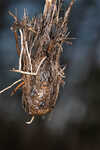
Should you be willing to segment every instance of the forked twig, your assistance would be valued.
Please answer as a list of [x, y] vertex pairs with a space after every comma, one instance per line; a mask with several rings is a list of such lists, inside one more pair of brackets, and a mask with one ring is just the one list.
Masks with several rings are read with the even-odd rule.
[[11, 88], [15, 85], [21, 81], [23, 80], [21, 79], [18, 80], [6, 88], [0, 91], [0, 94], [6, 91]]
[[45, 56], [41, 61], [35, 73], [33, 72], [29, 72], [18, 70], [15, 69], [11, 70], [10, 71], [19, 73], [28, 75], [32, 75], [36, 76], [42, 64], [47, 57]]
[[11, 11], [8, 11], [9, 15], [13, 17], [17, 23], [18, 19]]

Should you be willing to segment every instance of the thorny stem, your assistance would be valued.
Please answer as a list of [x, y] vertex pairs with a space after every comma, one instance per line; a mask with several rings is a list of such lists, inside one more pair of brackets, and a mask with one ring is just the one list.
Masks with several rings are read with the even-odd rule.
[[32, 75], [36, 76], [42, 64], [45, 60], [47, 57], [45, 56], [41, 61], [35, 73], [33, 72], [27, 72], [19, 70], [14, 70], [16, 69], [11, 70], [11, 71], [19, 73], [28, 75]]
[[6, 88], [0, 91], [0, 94], [6, 91], [11, 88], [18, 83], [22, 81], [22, 79], [20, 79], [18, 80]]

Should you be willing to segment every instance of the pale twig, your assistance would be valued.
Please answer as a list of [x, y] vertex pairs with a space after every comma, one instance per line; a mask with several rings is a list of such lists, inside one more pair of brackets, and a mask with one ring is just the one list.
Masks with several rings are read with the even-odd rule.
[[65, 76], [64, 75], [64, 70], [66, 69], [65, 65], [59, 72], [58, 70], [58, 75], [59, 75], [63, 78], [67, 77]]
[[31, 73], [32, 71], [32, 67], [31, 58], [29, 53], [27, 41], [26, 40], [25, 44], [28, 57], [30, 66], [31, 68]]
[[39, 33], [37, 33], [36, 37], [35, 37], [31, 47], [30, 50], [30, 55], [34, 46], [35, 41], [37, 40], [38, 36]]
[[13, 17], [17, 23], [18, 20], [17, 17], [10, 11], [8, 11], [9, 15]]
[[36, 76], [42, 64], [47, 57], [45, 56], [41, 61], [35, 73], [33, 72], [29, 72], [18, 70], [14, 70], [16, 69], [11, 70], [11, 71], [19, 73], [28, 75], [32, 75]]
[[[56, 0], [51, 0], [49, 3], [48, 1], [49, 7], [47, 10], [47, 11], [46, 18], [47, 16], [46, 21], [47, 23], [52, 25], [53, 19], [54, 16], [57, 9], [56, 2]], [[50, 20], [50, 24], [49, 22]]]
[[24, 71], [13, 69], [14, 70], [10, 70], [10, 71], [23, 74], [30, 75], [34, 75], [35, 77], [36, 73], [33, 73]]
[[21, 81], [23, 80], [21, 79], [18, 80], [6, 88], [0, 91], [0, 94], [6, 91], [11, 88], [15, 85]]
[[61, 8], [62, 5], [61, 0], [57, 1], [59, 2], [58, 6], [57, 15], [57, 24], [59, 20], [59, 16]]
[[57, 9], [56, 4], [56, 0], [55, 1], [55, 2], [52, 14], [52, 21], [53, 19], [53, 18]]
[[28, 9], [24, 8], [24, 16], [23, 16], [26, 21], [27, 15], [27, 10]]
[[19, 59], [19, 70], [21, 70], [21, 68], [22, 64], [21, 64], [23, 52], [24, 48], [23, 47], [23, 42], [24, 38], [23, 40], [23, 34], [21, 29], [18, 31], [20, 31], [21, 39], [21, 51]]
[[66, 78], [67, 77], [61, 74], [63, 73], [59, 72], [58, 71], [58, 76], [59, 74], [62, 78]]
[[31, 120], [25, 123], [27, 124], [28, 124], [28, 125], [32, 123], [34, 119], [34, 116], [32, 116]]
[[71, 32], [68, 32], [66, 36], [66, 39], [70, 34]]
[[73, 5], [75, 1], [76, 0], [72, 0], [70, 3], [68, 8], [65, 14], [64, 18], [64, 22], [66, 22], [68, 20], [69, 14]]
[[36, 32], [32, 27], [28, 26], [27, 25], [27, 29], [30, 31], [34, 32], [36, 35]]
[[46, 18], [47, 13], [52, 2], [52, 0], [45, 0], [44, 12], [43, 13]]

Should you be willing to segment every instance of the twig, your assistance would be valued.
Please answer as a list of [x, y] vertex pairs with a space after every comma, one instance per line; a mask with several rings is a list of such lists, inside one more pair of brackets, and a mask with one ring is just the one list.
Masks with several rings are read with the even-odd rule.
[[58, 70], [58, 75], [59, 75], [63, 78], [67, 77], [65, 75], [64, 77], [64, 72], [63, 72], [66, 68], [67, 67], [63, 67], [59, 72]]
[[24, 81], [19, 84], [18, 85], [11, 93], [10, 96], [13, 96], [19, 88], [23, 86], [25, 83]]
[[27, 121], [26, 124], [31, 124], [33, 122], [34, 118], [34, 117], [33, 115], [31, 119], [28, 123]]
[[19, 59], [19, 70], [21, 70], [21, 68], [22, 64], [21, 64], [23, 52], [24, 48], [23, 47], [23, 42], [24, 38], [23, 40], [23, 34], [21, 29], [18, 31], [20, 31], [21, 39], [21, 51]]
[[27, 41], [25, 43], [27, 54], [29, 59], [29, 63], [31, 68], [31, 73], [32, 71], [32, 67], [31, 58], [29, 53]]
[[10, 71], [23, 74], [30, 75], [34, 75], [35, 77], [36, 73], [33, 73], [24, 71], [13, 69], [14, 70], [10, 70]]
[[16, 48], [18, 56], [20, 56], [20, 49], [18, 43], [18, 36], [16, 31], [14, 31], [14, 34], [16, 42]]
[[52, 2], [52, 0], [45, 0], [46, 2], [45, 1], [44, 12], [43, 13], [46, 18], [47, 13]]
[[59, 16], [61, 8], [62, 5], [61, 0], [58, 1], [59, 4], [58, 4], [57, 17], [57, 24], [59, 20]]
[[66, 78], [67, 77], [61, 74], [63, 73], [59, 72], [58, 71], [58, 76], [59, 74], [62, 78]]
[[11, 11], [8, 11], [9, 15], [13, 17], [17, 23], [18, 19]]
[[6, 88], [0, 91], [0, 94], [6, 91], [21, 81], [23, 80], [21, 79], [18, 80]]
[[76, 0], [72, 0], [70, 3], [68, 8], [65, 14], [64, 18], [64, 22], [66, 22], [68, 20], [69, 14], [73, 5], [75, 1]]
[[28, 75], [32, 75], [36, 76], [42, 64], [47, 57], [45, 56], [41, 61], [35, 73], [33, 72], [29, 72], [18, 70], [12, 69], [14, 70], [9, 70], [11, 71], [19, 73]]

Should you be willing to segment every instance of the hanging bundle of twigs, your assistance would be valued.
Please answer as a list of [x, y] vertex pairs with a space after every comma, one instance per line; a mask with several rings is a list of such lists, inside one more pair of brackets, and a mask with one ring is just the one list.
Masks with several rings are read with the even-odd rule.
[[[71, 9], [74, 2], [74, 0], [72, 0], [70, 4], [63, 17], [60, 14], [62, 4], [62, 0], [46, 0], [43, 15], [41, 15], [37, 17], [32, 18], [32, 20], [30, 20], [26, 12], [26, 10], [24, 10], [24, 15], [21, 21], [14, 14], [10, 12], [9, 13], [14, 19], [15, 21], [11, 28], [11, 30], [13, 30], [15, 36], [17, 52], [19, 57], [19, 67], [20, 68], [11, 70], [15, 72], [21, 73], [21, 79], [17, 82], [23, 81], [15, 89], [12, 93], [12, 95], [15, 93], [18, 88], [22, 86], [22, 100], [25, 111], [32, 115], [32, 120], [27, 124], [31, 123], [34, 118], [34, 115], [42, 115], [52, 110], [52, 109], [55, 105], [58, 95], [60, 86], [63, 82], [64, 75], [64, 71], [65, 67], [63, 68], [60, 67], [59, 61], [62, 50], [63, 52], [62, 44], [65, 42], [70, 43], [68, 35], [69, 35], [67, 25], [68, 21], [68, 17]], [[16, 82], [15, 83], [7, 88], [1, 91], [1, 93], [3, 92], [15, 84]], [[21, 42], [19, 44], [19, 37], [18, 33], [20, 33], [20, 40]]]

